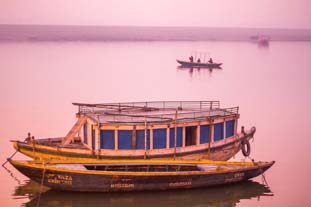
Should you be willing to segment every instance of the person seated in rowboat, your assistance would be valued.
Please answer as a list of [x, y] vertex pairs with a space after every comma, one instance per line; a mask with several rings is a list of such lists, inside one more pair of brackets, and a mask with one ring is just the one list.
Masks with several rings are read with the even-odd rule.
[[212, 64], [213, 62], [212, 58], [210, 58], [208, 62]]
[[201, 61], [199, 57], [197, 61], [199, 64]]
[[190, 62], [193, 62], [193, 56], [190, 56], [189, 58]]

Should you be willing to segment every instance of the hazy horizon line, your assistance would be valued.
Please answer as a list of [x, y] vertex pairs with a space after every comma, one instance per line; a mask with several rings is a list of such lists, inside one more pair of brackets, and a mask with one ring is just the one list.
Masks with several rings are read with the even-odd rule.
[[223, 27], [176, 27], [144, 26], [119, 26], [85, 25], [44, 25], [32, 24], [28, 25], [22, 24], [0, 24], [0, 41], [83, 41], [253, 41], [260, 36], [265, 36], [272, 41], [311, 41], [311, 29], [258, 28], [245, 28]]
[[65, 26], [72, 27], [70, 26], [76, 27], [74, 26], [85, 27], [129, 27], [148, 28], [215, 28], [244, 29], [270, 29], [289, 30], [311, 30], [311, 28], [307, 28], [303, 27], [299, 28], [295, 28], [275, 27], [249, 27], [235, 26], [237, 27], [229, 26], [164, 26], [156, 25], [158, 26], [152, 25], [154, 26], [140, 25], [106, 25], [86, 24], [14, 24], [0, 23], [0, 26]]

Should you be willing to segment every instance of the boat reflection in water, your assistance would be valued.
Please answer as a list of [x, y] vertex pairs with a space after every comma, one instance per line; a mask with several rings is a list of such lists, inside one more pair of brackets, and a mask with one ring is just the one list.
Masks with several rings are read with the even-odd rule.
[[210, 76], [214, 70], [219, 70], [223, 68], [219, 66], [220, 67], [193, 67], [185, 66], [179, 65], [181, 66], [177, 66], [177, 70], [182, 71], [188, 71], [191, 77], [194, 73], [196, 73], [200, 75], [202, 73], [206, 74], [206, 71]]
[[230, 185], [210, 188], [204, 188], [184, 190], [162, 191], [157, 191], [133, 193], [124, 193], [120, 194], [116, 193], [76, 193], [48, 190], [44, 187], [44, 192], [39, 196], [40, 185], [32, 181], [28, 181], [23, 185], [17, 187], [14, 196], [19, 197], [27, 197], [31, 200], [24, 205], [28, 207], [37, 206], [60, 207], [58, 206], [75, 207], [90, 206], [94, 207], [113, 206], [118, 206], [122, 207], [127, 206], [184, 206], [203, 206], [232, 207], [244, 199], [259, 198], [262, 196], [273, 196], [273, 194], [268, 187], [257, 182], [252, 181], [248, 181]]

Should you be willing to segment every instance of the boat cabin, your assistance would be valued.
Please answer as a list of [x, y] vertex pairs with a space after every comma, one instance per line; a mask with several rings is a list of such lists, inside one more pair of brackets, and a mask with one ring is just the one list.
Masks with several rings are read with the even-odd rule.
[[239, 116], [238, 107], [226, 108], [220, 108], [220, 101], [165, 101], [161, 102], [142, 102], [120, 103], [92, 104], [72, 103], [78, 107], [77, 122], [73, 128], [63, 140], [63, 144], [67, 144], [72, 142], [76, 131], [81, 141], [86, 147], [95, 151], [99, 151], [103, 154], [117, 155], [113, 153], [115, 152], [120, 155], [128, 153], [130, 155], [137, 155], [142, 153], [148, 156], [148, 153], [157, 152], [157, 154], [166, 153], [172, 153], [183, 150], [187, 153], [187, 148], [191, 151], [196, 147], [205, 146], [214, 143], [219, 143], [223, 145], [227, 139], [233, 139], [237, 133], [237, 124]]

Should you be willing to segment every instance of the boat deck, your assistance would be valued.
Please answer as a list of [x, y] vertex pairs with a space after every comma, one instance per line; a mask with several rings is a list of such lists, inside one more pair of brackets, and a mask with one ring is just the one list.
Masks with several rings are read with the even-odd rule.
[[63, 137], [58, 137], [54, 138], [43, 138], [37, 139], [35, 140], [36, 144], [38, 144], [48, 146], [57, 147], [62, 146], [64, 148], [81, 149], [90, 149], [84, 145], [81, 141], [81, 139], [80, 137], [76, 137], [74, 138], [74, 142], [71, 143], [66, 145], [62, 145], [62, 140], [65, 138]]
[[250, 165], [236, 165], [230, 164], [232, 165], [220, 164], [152, 164], [136, 163], [126, 164], [127, 165], [121, 164], [54, 164], [50, 166], [56, 166], [54, 167], [74, 170], [92, 171], [117, 172], [161, 172], [191, 172], [195, 171], [200, 172], [213, 172], [231, 170], [246, 168]]

